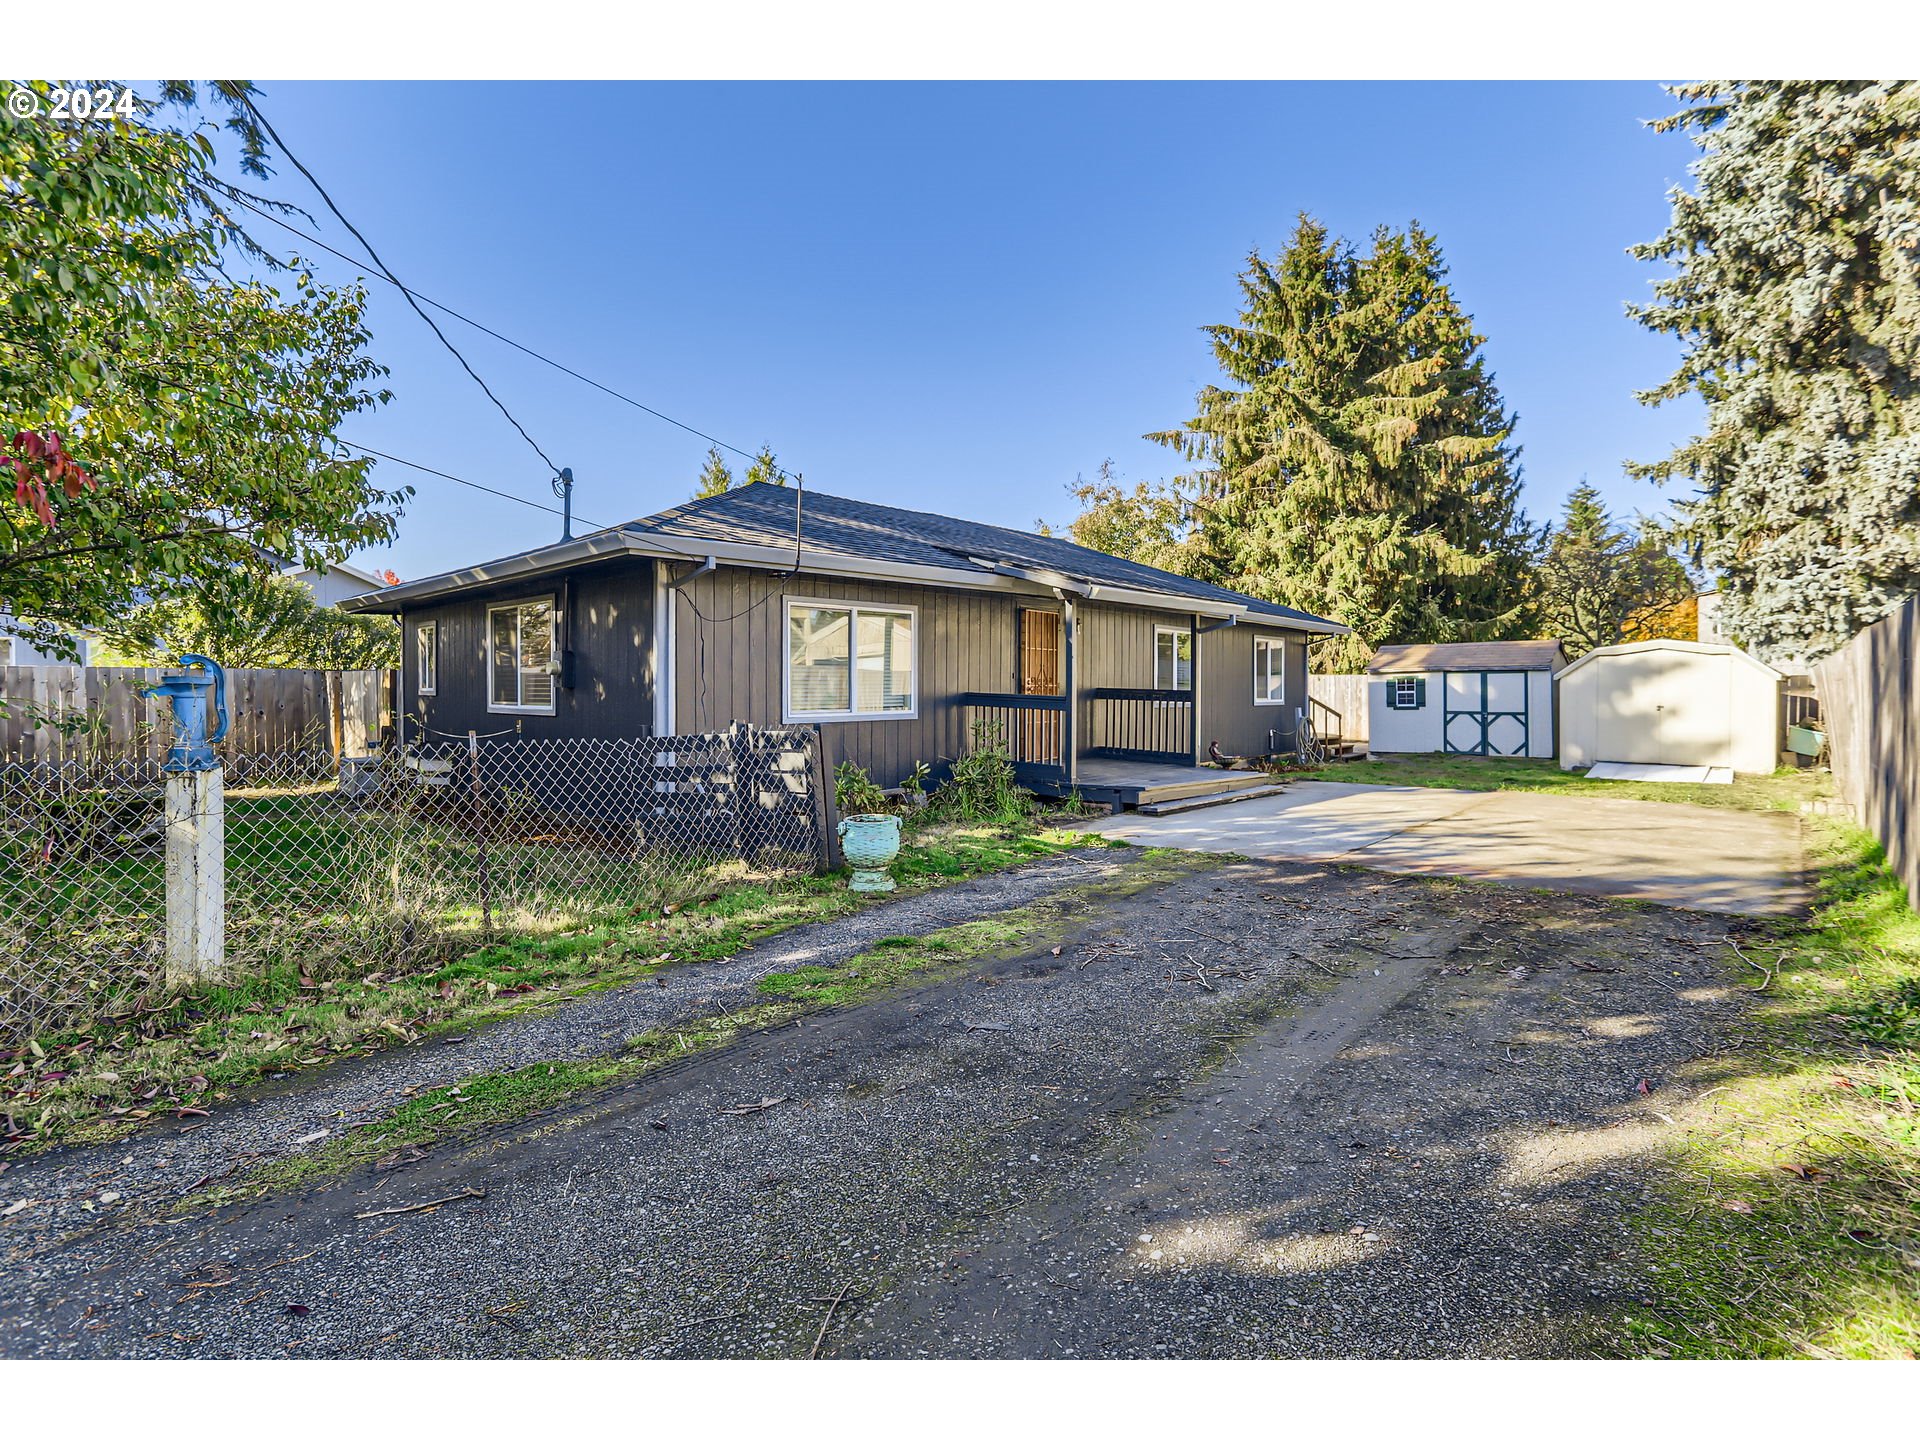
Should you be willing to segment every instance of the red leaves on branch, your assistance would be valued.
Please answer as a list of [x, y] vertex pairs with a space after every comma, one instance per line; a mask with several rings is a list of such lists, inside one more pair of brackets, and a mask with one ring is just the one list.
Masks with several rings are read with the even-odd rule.
[[18, 431], [12, 436], [0, 464], [12, 467], [15, 480], [15, 500], [21, 507], [30, 511], [45, 525], [52, 527], [58, 523], [49, 499], [51, 487], [58, 486], [68, 499], [76, 498], [85, 489], [95, 488], [95, 481], [67, 450], [57, 432]]

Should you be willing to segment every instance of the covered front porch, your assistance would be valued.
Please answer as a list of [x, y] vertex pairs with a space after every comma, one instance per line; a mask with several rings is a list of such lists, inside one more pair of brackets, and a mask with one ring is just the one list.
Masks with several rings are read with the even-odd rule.
[[1253, 772], [1224, 770], [1198, 764], [1192, 691], [1107, 687], [1081, 691], [1078, 716], [1071, 715], [1065, 695], [971, 693], [960, 696], [969, 738], [989, 737], [1012, 753], [1017, 782], [1041, 795], [1058, 796], [1076, 793], [1089, 801], [1127, 808], [1265, 785], [1269, 777]]

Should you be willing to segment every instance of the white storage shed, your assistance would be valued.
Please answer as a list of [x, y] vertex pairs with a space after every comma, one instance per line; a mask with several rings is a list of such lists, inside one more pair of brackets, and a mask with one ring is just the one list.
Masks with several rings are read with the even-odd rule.
[[1718, 767], [1752, 773], [1769, 773], [1778, 765], [1781, 743], [1780, 673], [1731, 645], [1662, 639], [1597, 648], [1565, 668], [1557, 679], [1562, 769], [1584, 768], [1602, 762]]
[[1369, 749], [1374, 754], [1427, 752], [1548, 758], [1556, 754], [1552, 679], [1567, 663], [1560, 641], [1542, 640], [1382, 646], [1376, 652], [1367, 669]]

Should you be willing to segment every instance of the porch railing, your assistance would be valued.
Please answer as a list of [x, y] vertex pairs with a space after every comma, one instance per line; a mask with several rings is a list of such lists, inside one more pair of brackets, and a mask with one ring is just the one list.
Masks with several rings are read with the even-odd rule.
[[1011, 753], [1018, 782], [1028, 785], [1058, 783], [1065, 778], [1066, 697], [1058, 696], [972, 692], [959, 695], [956, 700], [962, 707], [970, 746], [982, 727]]
[[1194, 752], [1194, 710], [1191, 690], [1116, 688], [1095, 688], [1082, 692], [1087, 704], [1087, 731], [1082, 751], [1085, 755], [1150, 762], [1192, 764]]

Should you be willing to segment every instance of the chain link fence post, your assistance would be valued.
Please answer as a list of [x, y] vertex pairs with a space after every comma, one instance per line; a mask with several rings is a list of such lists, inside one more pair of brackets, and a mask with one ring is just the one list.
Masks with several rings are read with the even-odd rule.
[[483, 933], [491, 940], [494, 931], [491, 880], [487, 842], [487, 828], [477, 732], [468, 730], [467, 745], [469, 763], [471, 818], [477, 845], [478, 879], [482, 909]]

